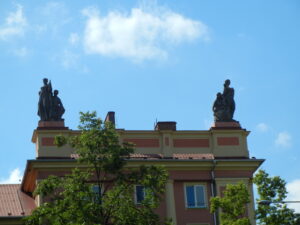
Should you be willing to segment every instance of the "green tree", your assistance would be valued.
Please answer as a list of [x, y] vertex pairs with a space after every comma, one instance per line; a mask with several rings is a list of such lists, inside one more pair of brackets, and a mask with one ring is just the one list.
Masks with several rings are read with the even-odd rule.
[[211, 213], [213, 213], [220, 209], [222, 210], [221, 215], [221, 225], [251, 225], [250, 220], [244, 216], [246, 212], [246, 204], [250, 202], [249, 194], [246, 185], [241, 182], [235, 185], [231, 184], [227, 184], [224, 193], [223, 191], [224, 196], [222, 197], [217, 196], [210, 199], [211, 206], [210, 207]]
[[[80, 135], [74, 136], [67, 138], [60, 136], [56, 137], [55, 141], [58, 146], [69, 144], [74, 148], [79, 157], [78, 162], [82, 165], [88, 165], [87, 169], [81, 169], [75, 168], [70, 175], [68, 174], [63, 177], [50, 176], [46, 179], [40, 182], [34, 194], [42, 196], [48, 200], [32, 212], [32, 214], [25, 219], [25, 224], [30, 225], [44, 224], [59, 225], [90, 225], [94, 224], [103, 225], [107, 225], [111, 224], [118, 225], [145, 225], [170, 224], [167, 222], [161, 222], [158, 215], [154, 213], [154, 209], [158, 207], [162, 194], [164, 193], [165, 185], [168, 175], [164, 168], [156, 166], [144, 166], [130, 169], [125, 166], [129, 158], [130, 154], [134, 152], [134, 148], [131, 144], [127, 143], [120, 144], [118, 135], [114, 127], [111, 123], [104, 122], [96, 116], [95, 112], [91, 113], [87, 112], [80, 115], [80, 123], [79, 128], [81, 131]], [[134, 189], [136, 184], [144, 186], [145, 194], [144, 199], [138, 206], [134, 199]]]
[[294, 210], [287, 208], [287, 205], [283, 203], [287, 195], [286, 182], [278, 176], [272, 177], [267, 173], [263, 170], [259, 170], [255, 176], [253, 180], [257, 187], [259, 197], [256, 202], [258, 202], [262, 200], [266, 200], [272, 202], [271, 204], [257, 204], [256, 217], [258, 221], [258, 224], [265, 225], [300, 225], [300, 216], [294, 212]]

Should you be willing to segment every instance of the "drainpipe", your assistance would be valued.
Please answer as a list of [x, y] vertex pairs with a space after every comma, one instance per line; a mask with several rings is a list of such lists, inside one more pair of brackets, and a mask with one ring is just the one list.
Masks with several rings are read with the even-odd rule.
[[[211, 193], [212, 197], [216, 197], [216, 188], [215, 173], [215, 168], [217, 163], [216, 160], [211, 161], [213, 162], [213, 166], [211, 172]], [[215, 211], [213, 216], [214, 218], [214, 223], [215, 225], [219, 225], [219, 222], [218, 211]]]

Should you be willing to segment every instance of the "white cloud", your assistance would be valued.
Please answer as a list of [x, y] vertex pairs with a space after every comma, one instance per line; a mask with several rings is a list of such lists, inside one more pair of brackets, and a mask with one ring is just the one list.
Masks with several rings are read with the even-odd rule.
[[267, 124], [263, 123], [259, 123], [256, 127], [258, 131], [263, 132], [269, 131], [268, 130], [269, 128]]
[[288, 132], [284, 131], [285, 132], [280, 132], [277, 137], [275, 141], [275, 144], [279, 147], [287, 148], [291, 146], [292, 144], [292, 138], [290, 134]]
[[91, 7], [83, 10], [82, 12], [87, 18], [84, 35], [84, 44], [86, 52], [92, 54], [98, 54], [106, 56], [115, 56], [129, 58], [135, 61], [140, 61], [145, 59], [162, 58], [166, 58], [168, 54], [163, 45], [174, 45], [188, 41], [192, 41], [198, 38], [204, 41], [209, 41], [208, 28], [204, 23], [187, 18], [179, 14], [166, 9], [160, 10], [149, 10], [142, 7], [131, 9], [130, 15], [116, 11], [111, 11], [105, 16], [101, 16], [98, 9]]
[[20, 36], [24, 35], [26, 24], [27, 26], [27, 21], [24, 15], [23, 14], [23, 7], [20, 5], [16, 5], [16, 11], [14, 12], [9, 13], [7, 17], [6, 18], [4, 25], [0, 26], [0, 39], [5, 40], [6, 40], [9, 38], [16, 36]]
[[[287, 183], [286, 187], [288, 192], [287, 200], [292, 201], [300, 201], [300, 179], [297, 179], [291, 182]], [[292, 204], [288, 204], [288, 207], [293, 209], [298, 213], [300, 213], [300, 203], [290, 203]]]
[[10, 173], [9, 177], [6, 179], [0, 179], [0, 184], [12, 184], [21, 183], [22, 177], [21, 172], [19, 168], [15, 168], [17, 169], [12, 170]]
[[79, 39], [79, 35], [76, 33], [71, 33], [69, 37], [69, 42], [70, 44], [75, 45], [78, 43]]

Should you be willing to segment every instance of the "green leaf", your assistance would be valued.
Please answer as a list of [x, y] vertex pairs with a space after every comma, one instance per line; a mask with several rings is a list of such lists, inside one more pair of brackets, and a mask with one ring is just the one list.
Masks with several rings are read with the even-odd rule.
[[223, 191], [224, 196], [222, 197], [217, 196], [210, 199], [211, 204], [210, 209], [211, 213], [213, 213], [220, 209], [222, 210], [221, 217], [221, 225], [251, 225], [250, 220], [245, 217], [246, 209], [246, 204], [250, 202], [249, 194], [246, 185], [241, 182], [235, 185], [231, 184], [227, 184], [224, 193]]
[[[119, 144], [119, 137], [112, 123], [104, 122], [98, 118], [96, 112], [90, 112], [84, 113], [80, 112], [80, 125], [78, 126], [81, 131], [80, 135], [67, 137], [60, 135], [55, 138], [55, 144], [59, 146], [67, 144], [73, 147], [79, 156], [78, 162], [89, 166], [89, 169], [84, 169], [74, 168], [71, 173], [61, 177], [50, 176], [39, 183], [35, 191], [35, 195], [41, 195], [45, 201], [42, 205], [33, 211], [33, 213], [24, 220], [26, 225], [50, 224], [53, 225], [92, 225], [96, 224], [101, 225], [148, 225], [171, 224], [170, 220], [161, 221], [159, 217], [153, 210], [159, 206], [161, 197], [165, 190], [165, 185], [168, 175], [166, 171], [163, 167], [151, 166], [147, 167], [143, 166], [129, 170], [124, 168], [127, 163], [127, 160], [134, 151], [133, 145], [128, 143]], [[145, 201], [138, 207], [134, 201], [134, 184], [143, 184], [147, 190]], [[93, 186], [97, 186], [98, 191], [94, 191]]]

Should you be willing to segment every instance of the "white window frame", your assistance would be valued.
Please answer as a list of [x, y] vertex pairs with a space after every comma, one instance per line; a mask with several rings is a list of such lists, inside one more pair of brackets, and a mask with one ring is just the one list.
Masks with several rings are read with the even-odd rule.
[[[202, 183], [185, 183], [184, 186], [184, 191], [185, 203], [185, 207], [188, 209], [198, 209], [207, 208], [208, 204], [207, 203], [207, 193], [206, 184]], [[188, 206], [187, 191], [187, 186], [194, 186], [194, 198], [195, 200], [197, 199], [196, 192], [196, 188], [195, 188], [196, 186], [200, 186], [203, 187], [204, 206], [198, 206], [192, 207]]]

